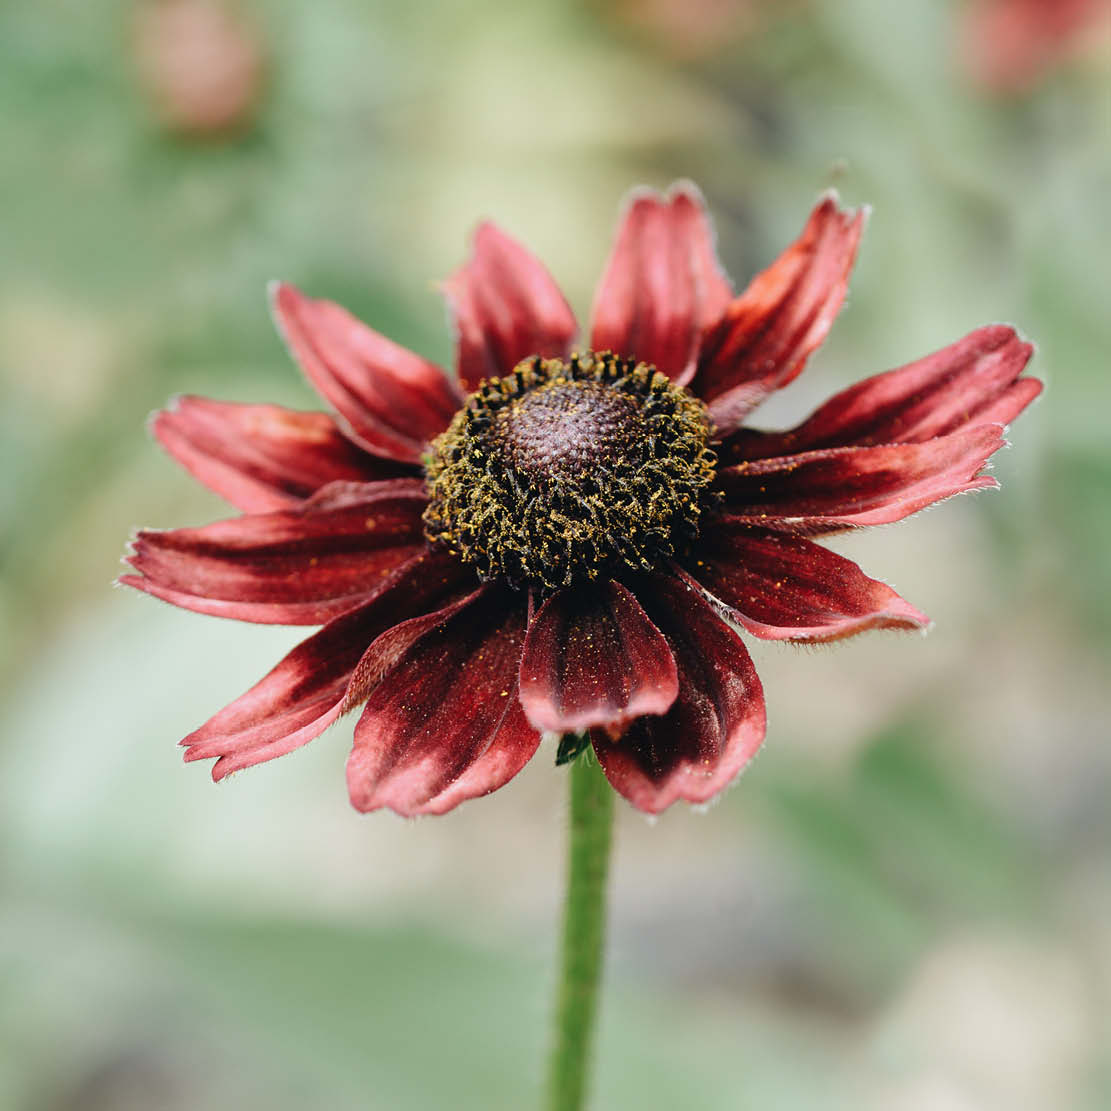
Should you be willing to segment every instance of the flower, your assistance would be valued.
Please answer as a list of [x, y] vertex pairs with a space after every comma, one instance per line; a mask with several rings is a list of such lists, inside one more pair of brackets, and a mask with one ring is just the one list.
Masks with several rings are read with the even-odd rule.
[[252, 688], [184, 739], [187, 760], [214, 759], [213, 778], [278, 757], [310, 741], [344, 713], [362, 707], [346, 772], [351, 800], [361, 812], [388, 807], [402, 814], [440, 813], [505, 785], [535, 753], [543, 731], [587, 735], [612, 786], [643, 811], [658, 812], [677, 800], [705, 803], [732, 781], [764, 740], [765, 710], [761, 686], [739, 631], [771, 640], [827, 641], [877, 627], [923, 628], [928, 619], [886, 585], [814, 541], [838, 531], [895, 521], [951, 495], [998, 485], [982, 472], [1009, 422], [1041, 391], [1038, 380], [1020, 376], [1033, 350], [1005, 325], [983, 327], [929, 356], [846, 389], [788, 432], [759, 431], [742, 423], [761, 401], [797, 377], [839, 311], [867, 212], [843, 210], [832, 193], [819, 200], [798, 240], [736, 297], [716, 258], [712, 231], [698, 190], [681, 182], [664, 195], [637, 190], [628, 202], [594, 303], [589, 352], [571, 353], [577, 322], [550, 275], [527, 250], [489, 222], [478, 227], [472, 256], [444, 285], [458, 338], [456, 378], [371, 330], [337, 305], [280, 283], [272, 289], [274, 317], [295, 359], [332, 409], [331, 415], [185, 397], [153, 420], [156, 438], [187, 470], [243, 513], [203, 528], [138, 532], [123, 582], [189, 610], [252, 622], [323, 625]]
[[143, 0], [134, 10], [134, 52], [136, 65], [152, 109], [167, 130], [180, 135], [200, 139], [230, 138], [249, 130], [256, 118], [266, 83], [266, 47], [258, 27], [228, 0]]
[[962, 51], [966, 65], [976, 80], [987, 89], [1000, 94], [1017, 94], [1031, 90], [1059, 63], [1087, 53], [1105, 53], [1111, 26], [1111, 2], [1107, 0], [973, 0], [963, 15], [960, 31]]

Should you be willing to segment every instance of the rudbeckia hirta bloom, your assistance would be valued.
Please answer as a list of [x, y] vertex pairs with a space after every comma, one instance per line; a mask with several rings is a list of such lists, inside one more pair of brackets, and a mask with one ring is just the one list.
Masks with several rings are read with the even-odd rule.
[[612, 787], [643, 811], [658, 812], [678, 799], [704, 804], [733, 780], [764, 739], [765, 711], [761, 686], [740, 633], [773, 640], [826, 641], [878, 627], [920, 629], [928, 619], [893, 590], [817, 542], [834, 532], [893, 522], [951, 495], [997, 485], [983, 470], [1009, 422], [1040, 392], [1040, 382], [1021, 375], [1032, 350], [1009, 326], [989, 325], [918, 361], [866, 380], [835, 396], [794, 429], [772, 433], [745, 424], [761, 401], [796, 378], [840, 310], [866, 214], [821, 198], [797, 241], [737, 296], [717, 261], [711, 229], [698, 191], [681, 183], [664, 195], [638, 190], [628, 201], [593, 306], [588, 345], [576, 346], [577, 321], [549, 273], [526, 249], [489, 222], [478, 227], [472, 256], [444, 285], [457, 335], [455, 376], [375, 332], [338, 306], [279, 283], [272, 290], [274, 316], [293, 356], [329, 406], [328, 414], [185, 397], [154, 419], [154, 435], [196, 478], [229, 500], [242, 514], [203, 528], [138, 532], [123, 582], [187, 609], [245, 621], [322, 626], [252, 688], [185, 739], [188, 760], [215, 759], [214, 778], [281, 756], [315, 738], [343, 714], [361, 708], [346, 773], [352, 803], [363, 812], [386, 806], [402, 814], [440, 813], [505, 785], [534, 754], [545, 731], [589, 740]]

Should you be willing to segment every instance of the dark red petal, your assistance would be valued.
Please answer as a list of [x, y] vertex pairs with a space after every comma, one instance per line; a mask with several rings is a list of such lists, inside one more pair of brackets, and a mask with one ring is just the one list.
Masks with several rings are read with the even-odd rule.
[[391, 572], [424, 549], [421, 514], [427, 502], [421, 482], [412, 478], [365, 484], [332, 484], [298, 509], [242, 516], [195, 529], [138, 532], [129, 561], [139, 574], [123, 576], [121, 582], [197, 612], [255, 622], [287, 624], [319, 624], [344, 612], [375, 591]]
[[445, 282], [443, 287], [458, 333], [457, 369], [465, 391], [474, 390], [483, 378], [506, 376], [522, 360], [533, 355], [560, 358], [566, 356], [577, 327], [572, 311], [548, 271], [530, 252], [491, 223], [482, 223], [476, 231], [472, 257]]
[[744, 523], [795, 533], [821, 532], [845, 527], [882, 524], [902, 519], [924, 507], [955, 494], [998, 485], [994, 479], [980, 473], [988, 458], [1004, 444], [1001, 425], [976, 425], [923, 443], [831, 449], [739, 464], [719, 471], [718, 486], [724, 491], [726, 515]]
[[197, 479], [244, 512], [264, 512], [294, 507], [328, 483], [341, 480], [366, 482], [414, 474], [413, 467], [372, 457], [344, 437], [329, 414], [293, 411], [278, 406], [229, 403], [194, 397], [181, 397], [169, 408], [156, 414], [151, 429], [164, 448]]
[[840, 208], [834, 195], [826, 195], [813, 211], [800, 238], [760, 275], [729, 305], [720, 321], [704, 334], [692, 391], [708, 403], [711, 417], [720, 433], [728, 434], [770, 393], [788, 384], [801, 372], [810, 354], [823, 342], [844, 299], [849, 276], [868, 210], [847, 211]]
[[348, 762], [348, 785], [352, 804], [362, 812], [388, 807], [404, 815], [445, 811], [466, 798], [496, 789], [515, 774], [535, 749], [539, 739], [522, 712], [518, 698], [517, 677], [526, 616], [520, 596], [501, 586], [487, 586], [451, 611], [404, 650], [371, 690], [355, 733], [355, 744]]
[[607, 350], [651, 364], [681, 384], [688, 382], [694, 373], [702, 329], [718, 321], [734, 296], [717, 260], [712, 229], [699, 191], [692, 185], [681, 182], [664, 195], [639, 189], [630, 196], [621, 219], [615, 244], [594, 301], [591, 345], [594, 350]]
[[754, 635], [767, 639], [834, 640], [874, 628], [925, 628], [930, 620], [886, 585], [865, 575], [855, 563], [804, 538], [749, 528], [740, 528], [726, 521], [705, 528], [690, 575], [713, 596], [729, 607], [730, 616]]
[[419, 464], [425, 445], [445, 428], [463, 400], [455, 387], [439, 367], [378, 334], [335, 303], [308, 298], [288, 283], [276, 283], [271, 290], [274, 319], [292, 354], [314, 386], [343, 419], [346, 433], [369, 452], [402, 462]]
[[915, 362], [865, 380], [834, 396], [797, 428], [777, 434], [742, 428], [720, 446], [719, 457], [723, 463], [782, 455], [823, 448], [925, 441], [954, 431], [966, 424], [1010, 423], [1043, 388], [1037, 379], [1018, 379], [1034, 349], [1007, 326], [993, 325], [975, 330], [957, 342]]
[[460, 563], [445, 554], [428, 549], [396, 573], [373, 599], [332, 622], [292, 650], [264, 679], [181, 742], [187, 747], [186, 761], [217, 758], [212, 774], [216, 781], [236, 770], [280, 756], [314, 738], [352, 705], [351, 690], [367, 680], [363, 663], [369, 648], [387, 636], [396, 641], [399, 629], [430, 621], [430, 617], [412, 618], [461, 590]]
[[592, 741], [605, 774], [615, 789], [640, 810], [658, 813], [680, 798], [692, 803], [705, 803], [730, 783], [760, 746], [765, 732], [765, 712], [762, 689], [751, 660], [740, 638], [720, 619], [707, 599], [675, 577], [659, 576], [637, 588], [637, 597], [670, 643], [678, 668], [679, 694], [666, 715], [639, 717], [616, 741], [603, 729], [591, 730]]
[[617, 726], [643, 714], [663, 714], [675, 700], [678, 680], [675, 662], [666, 640], [627, 589], [614, 581], [600, 581], [560, 591], [544, 603], [529, 624], [520, 667], [521, 701], [529, 721], [540, 730], [572, 733], [592, 726]]
[[509, 697], [511, 702], [487, 749], [461, 772], [445, 789], [415, 809], [413, 813], [430, 814], [443, 814], [453, 809], [462, 802], [489, 794], [508, 783], [532, 758], [540, 742], [540, 735], [528, 722], [515, 691], [511, 690]]

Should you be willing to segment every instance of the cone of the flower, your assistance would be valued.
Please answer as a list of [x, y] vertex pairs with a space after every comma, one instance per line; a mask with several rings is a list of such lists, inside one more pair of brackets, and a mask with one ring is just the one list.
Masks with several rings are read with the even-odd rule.
[[797, 241], [737, 295], [716, 258], [712, 230], [698, 191], [683, 182], [664, 195], [638, 189], [627, 202], [593, 306], [589, 350], [572, 350], [577, 324], [553, 278], [523, 246], [489, 223], [479, 227], [471, 257], [444, 285], [457, 336], [455, 376], [384, 338], [337, 306], [279, 284], [271, 291], [275, 320], [294, 357], [330, 408], [321, 414], [185, 398], [154, 419], [154, 434], [188, 471], [243, 513], [203, 528], [138, 532], [123, 582], [184, 608], [243, 621], [323, 625], [247, 692], [185, 739], [188, 760], [215, 759], [214, 778], [281, 755], [315, 738], [342, 714], [361, 709], [346, 775], [357, 809], [436, 814], [505, 785], [533, 755], [544, 732], [588, 734], [609, 782], [637, 808], [656, 813], [678, 800], [706, 803], [734, 779], [764, 740], [764, 695], [740, 633], [773, 640], [828, 641], [874, 628], [923, 629], [926, 615], [819, 540], [834, 531], [893, 522], [950, 496], [996, 485], [983, 471], [1011, 422], [1042, 388], [1023, 373], [1032, 349], [1005, 325], [986, 326], [928, 356], [843, 390], [793, 430], [767, 432], [744, 423], [759, 402], [797, 377], [828, 332], [845, 296], [866, 213], [844, 209], [832, 194], [820, 199]]

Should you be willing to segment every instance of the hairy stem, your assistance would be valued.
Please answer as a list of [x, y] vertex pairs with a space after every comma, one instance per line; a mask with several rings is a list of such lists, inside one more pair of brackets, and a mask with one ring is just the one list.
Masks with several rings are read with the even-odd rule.
[[605, 779], [590, 747], [574, 761], [570, 769], [570, 812], [566, 899], [564, 909], [559, 987], [554, 1040], [549, 1063], [547, 1111], [580, 1111], [584, 1106], [597, 1009], [598, 993], [604, 946], [608, 866], [612, 838], [613, 790]]

